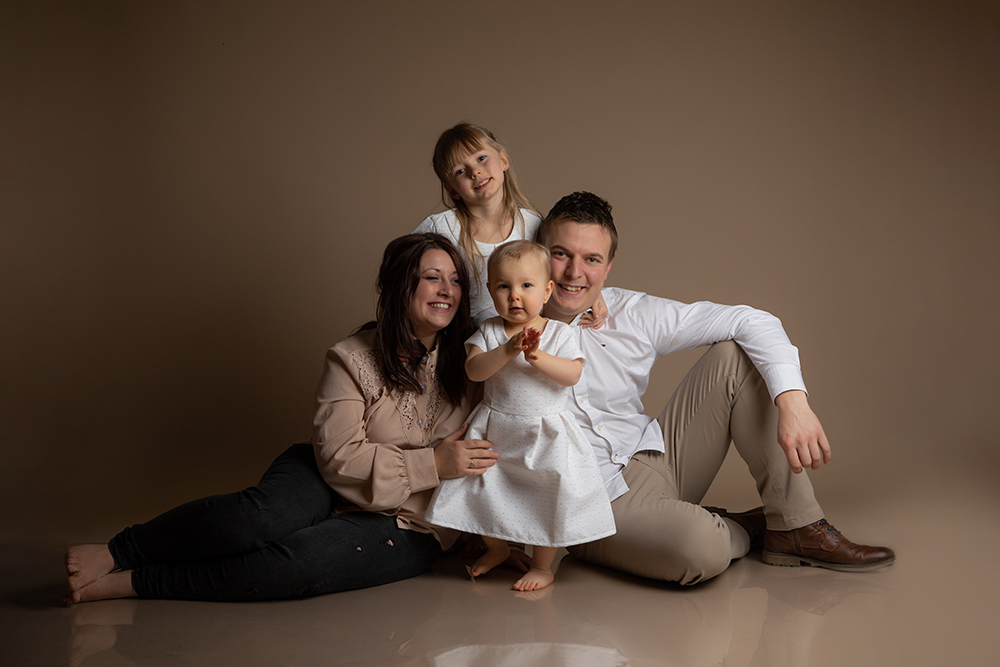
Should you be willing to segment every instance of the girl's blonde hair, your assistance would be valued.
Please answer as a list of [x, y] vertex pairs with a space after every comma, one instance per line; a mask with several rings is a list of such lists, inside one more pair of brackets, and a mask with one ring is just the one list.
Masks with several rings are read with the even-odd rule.
[[[454, 210], [460, 224], [459, 245], [473, 266], [472, 277], [477, 287], [481, 289], [484, 259], [473, 238], [471, 230], [472, 216], [463, 200], [453, 197], [448, 187], [452, 169], [461, 157], [488, 147], [507, 153], [492, 132], [480, 126], [463, 122], [443, 132], [436, 143], [432, 162], [434, 170], [441, 183], [443, 204]], [[520, 228], [522, 237], [525, 233], [525, 225], [520, 209], [525, 208], [537, 213], [536, 209], [518, 187], [513, 169], [508, 157], [508, 167], [504, 175], [503, 190], [504, 195], [503, 204], [504, 210]]]

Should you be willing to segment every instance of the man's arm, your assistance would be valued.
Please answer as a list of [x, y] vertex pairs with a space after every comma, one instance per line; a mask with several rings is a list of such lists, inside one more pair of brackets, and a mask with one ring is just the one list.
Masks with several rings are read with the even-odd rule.
[[635, 321], [647, 334], [659, 357], [674, 351], [695, 348], [728, 340], [737, 342], [751, 360], [764, 379], [772, 400], [785, 391], [806, 389], [802, 376], [797, 349], [792, 345], [779, 320], [769, 313], [743, 305], [734, 306], [705, 302], [687, 304], [643, 294], [633, 305]]
[[831, 449], [820, 422], [809, 406], [796, 348], [792, 345], [778, 319], [769, 313], [746, 306], [729, 306], [707, 302], [685, 304], [646, 295], [635, 305], [659, 355], [682, 349], [690, 349], [732, 339], [745, 351], [763, 377], [778, 410], [778, 424], [777, 441], [784, 451], [791, 469], [797, 474], [806, 468], [815, 469], [831, 460]]

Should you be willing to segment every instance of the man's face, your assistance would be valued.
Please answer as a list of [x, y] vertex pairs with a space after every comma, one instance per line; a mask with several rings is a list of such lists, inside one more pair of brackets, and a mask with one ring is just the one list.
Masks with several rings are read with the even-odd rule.
[[548, 317], [568, 323], [578, 314], [590, 309], [596, 301], [611, 269], [612, 261], [609, 257], [611, 244], [610, 234], [599, 224], [560, 219], [552, 223], [546, 234], [546, 245], [551, 254], [551, 271], [555, 287], [544, 314]]

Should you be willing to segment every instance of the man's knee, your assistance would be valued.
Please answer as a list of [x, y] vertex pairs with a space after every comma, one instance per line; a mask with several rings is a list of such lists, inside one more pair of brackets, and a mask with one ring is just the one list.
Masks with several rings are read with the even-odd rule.
[[749, 363], [752, 368], [752, 364], [744, 350], [733, 339], [716, 343], [710, 346], [703, 356], [703, 360], [729, 365], [738, 366], [744, 363]]
[[706, 581], [722, 573], [729, 565], [731, 558], [731, 549], [728, 536], [724, 531], [719, 531], [713, 522], [693, 520], [682, 526], [673, 523], [668, 529], [657, 531], [643, 530], [640, 535], [629, 536], [625, 530], [618, 535], [588, 544], [568, 548], [570, 554], [586, 561], [652, 579], [691, 585]]
[[701, 522], [687, 527], [685, 532], [672, 547], [667, 563], [672, 573], [671, 579], [683, 585], [691, 585], [706, 581], [719, 575], [729, 566], [731, 559], [731, 548], [728, 537], [723, 531], [719, 531], [711, 522]]

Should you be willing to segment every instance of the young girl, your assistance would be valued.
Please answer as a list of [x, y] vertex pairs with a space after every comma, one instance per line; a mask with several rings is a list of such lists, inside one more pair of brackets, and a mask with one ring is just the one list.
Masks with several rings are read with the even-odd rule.
[[610, 504], [592, 447], [567, 408], [568, 387], [578, 383], [583, 367], [582, 354], [568, 325], [541, 317], [542, 308], [552, 292], [548, 251], [539, 244], [522, 240], [504, 244], [494, 251], [488, 261], [488, 288], [500, 317], [488, 319], [467, 342], [466, 372], [473, 381], [486, 381], [483, 402], [471, 413], [466, 438], [489, 440], [502, 455], [496, 465], [481, 476], [441, 482], [424, 517], [432, 523], [482, 535], [488, 550], [472, 567], [471, 575], [479, 576], [508, 559], [507, 540], [534, 545], [530, 571], [514, 584], [516, 591], [540, 590], [554, 581], [551, 566], [558, 547], [597, 540], [616, 532]]
[[[504, 148], [489, 130], [469, 123], [461, 123], [442, 133], [436, 144], [433, 157], [433, 167], [442, 187], [442, 200], [449, 210], [427, 217], [413, 233], [433, 232], [443, 235], [454, 243], [463, 255], [470, 269], [472, 315], [475, 325], [498, 314], [485, 287], [486, 261], [497, 246], [504, 242], [524, 239], [533, 240], [541, 220], [533, 206], [518, 187], [510, 160]], [[599, 328], [608, 312], [602, 298], [594, 307], [595, 315], [583, 315], [580, 325]]]

